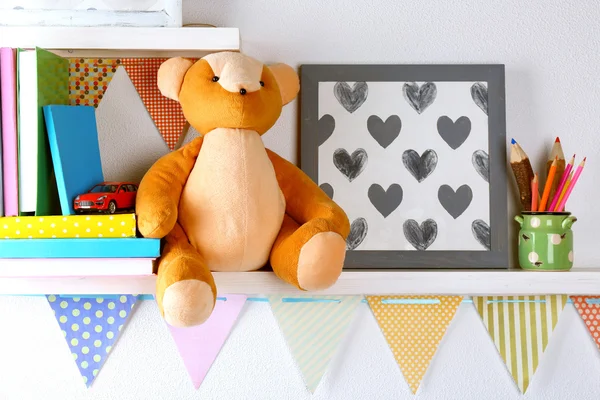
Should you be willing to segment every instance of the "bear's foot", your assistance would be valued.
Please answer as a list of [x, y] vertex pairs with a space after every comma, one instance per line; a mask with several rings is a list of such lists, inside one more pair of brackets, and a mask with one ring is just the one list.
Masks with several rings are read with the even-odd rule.
[[333, 285], [341, 275], [346, 253], [346, 243], [341, 235], [331, 230], [327, 220], [320, 218], [316, 218], [301, 226], [290, 217], [285, 215], [281, 230], [273, 248], [270, 259], [275, 274], [285, 281], [303, 290], [323, 290]]
[[202, 324], [208, 319], [211, 314], [215, 304], [212, 289], [207, 283], [196, 279], [189, 279], [176, 282], [166, 288], [162, 301], [164, 317], [165, 321], [170, 325], [176, 327], [188, 327]]
[[301, 248], [298, 263], [298, 282], [300, 287], [306, 290], [323, 290], [333, 285], [337, 280], [341, 274], [344, 262], [346, 250], [346, 243], [342, 237], [337, 233], [333, 232], [321, 232], [309, 239]]

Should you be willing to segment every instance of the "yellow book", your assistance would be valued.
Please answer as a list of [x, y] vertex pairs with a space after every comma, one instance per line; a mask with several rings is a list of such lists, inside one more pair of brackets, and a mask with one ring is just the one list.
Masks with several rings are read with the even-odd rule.
[[136, 236], [136, 214], [114, 214], [112, 215], [79, 215], [57, 216], [46, 216], [42, 217], [34, 216], [6, 217], [0, 218], [0, 238], [9, 239], [17, 239], [70, 238], [131, 238]]

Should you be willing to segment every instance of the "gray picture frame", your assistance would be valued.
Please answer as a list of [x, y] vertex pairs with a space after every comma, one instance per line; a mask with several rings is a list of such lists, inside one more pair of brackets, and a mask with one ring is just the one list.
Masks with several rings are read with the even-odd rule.
[[319, 120], [319, 82], [381, 82], [399, 81], [403, 82], [470, 81], [485, 81], [488, 85], [488, 137], [490, 204], [490, 251], [457, 251], [347, 250], [344, 269], [509, 269], [507, 203], [506, 108], [505, 101], [505, 67], [501, 64], [436, 64], [414, 65], [390, 64], [305, 64], [300, 66], [301, 87], [300, 92], [300, 167], [313, 181], [319, 184], [318, 169], [319, 162], [318, 151], [317, 125]]

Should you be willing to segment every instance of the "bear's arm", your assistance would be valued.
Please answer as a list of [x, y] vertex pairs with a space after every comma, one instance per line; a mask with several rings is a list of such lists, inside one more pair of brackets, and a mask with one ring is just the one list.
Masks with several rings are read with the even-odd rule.
[[350, 225], [347, 216], [340, 206], [330, 199], [320, 187], [307, 175], [300, 169], [292, 163], [283, 158], [267, 148], [267, 153], [274, 167], [277, 179], [280, 187], [286, 199], [286, 213], [299, 224], [302, 225], [313, 219], [321, 218], [327, 221], [330, 231], [340, 234], [344, 239], [348, 236], [350, 229]]
[[146, 238], [164, 238], [174, 227], [178, 217], [178, 207], [183, 188], [194, 165], [202, 144], [203, 139], [200, 137], [195, 139], [187, 145], [160, 158], [149, 170], [141, 181], [136, 198], [136, 211], [140, 233]]

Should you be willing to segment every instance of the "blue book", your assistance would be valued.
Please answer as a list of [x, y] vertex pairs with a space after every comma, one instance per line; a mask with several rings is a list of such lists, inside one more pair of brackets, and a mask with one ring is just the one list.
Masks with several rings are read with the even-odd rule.
[[86, 192], [91, 188], [104, 180], [102, 169], [94, 106], [80, 106], [50, 105], [43, 108], [52, 159], [56, 177], [62, 215], [74, 215], [73, 201], [75, 197]]
[[66, 239], [6, 239], [0, 240], [0, 258], [82, 258], [156, 258], [160, 256], [160, 239], [136, 238], [84, 238]]

